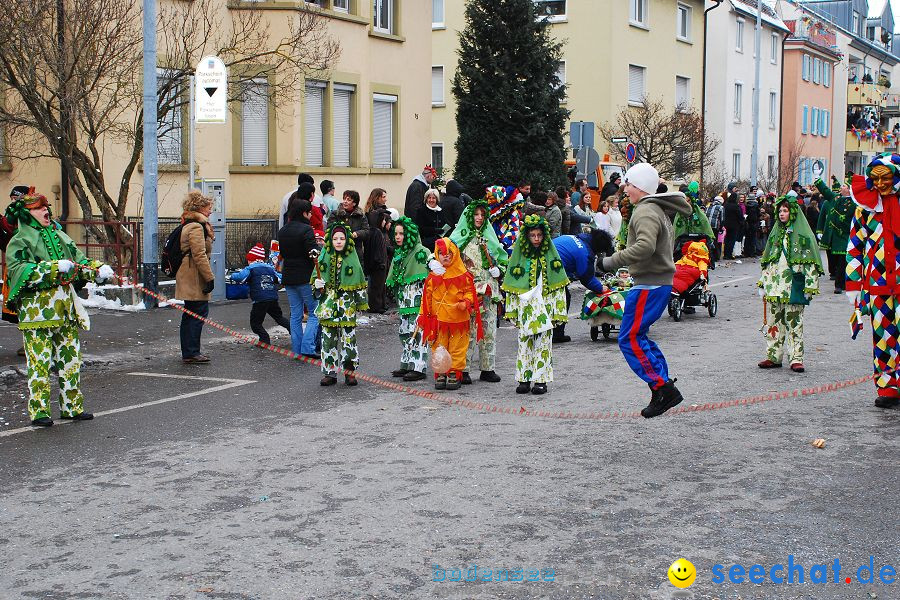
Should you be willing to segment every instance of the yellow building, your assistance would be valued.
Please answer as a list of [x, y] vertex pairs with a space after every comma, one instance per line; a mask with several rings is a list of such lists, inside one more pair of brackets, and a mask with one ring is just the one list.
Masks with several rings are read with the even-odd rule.
[[[571, 121], [593, 121], [598, 125], [615, 119], [618, 112], [631, 103], [639, 103], [643, 97], [662, 98], [673, 106], [683, 102], [700, 108], [702, 93], [703, 44], [703, 1], [697, 0], [533, 0], [552, 23], [552, 34], [556, 39], [565, 41], [560, 77], [568, 86], [567, 108], [571, 111]], [[464, 2], [460, 0], [433, 0], [432, 39], [432, 161], [452, 171], [455, 155], [454, 143], [456, 138], [455, 103], [450, 90], [457, 60], [458, 34], [464, 27]], [[601, 156], [608, 150], [597, 129], [595, 133], [595, 147]]]
[[[262, 101], [231, 105], [228, 124], [199, 124], [196, 129], [196, 177], [224, 181], [227, 215], [231, 217], [276, 216], [284, 194], [296, 185], [298, 172], [312, 173], [317, 185], [326, 178], [335, 182], [338, 196], [345, 189], [357, 189], [364, 201], [373, 187], [386, 188], [390, 205], [402, 207], [407, 185], [429, 160], [430, 108], [425, 76], [431, 58], [427, 11], [422, 10], [418, 0], [295, 0], [263, 1], [215, 0], [220, 11], [261, 10], [274, 40], [282, 37], [277, 28], [287, 26], [288, 9], [311, 4], [319, 5], [329, 33], [342, 46], [339, 60], [322, 80], [307, 80], [301, 98], [286, 108]], [[184, 111], [183, 126], [160, 142], [159, 216], [177, 216], [188, 184], [188, 122]], [[30, 184], [49, 195], [55, 191], [55, 212], [59, 215], [59, 162], [47, 159], [19, 162], [3, 151], [0, 155], [0, 190], [6, 191], [14, 185]], [[104, 169], [107, 182], [116, 182], [123, 172], [125, 152], [113, 143], [104, 144]], [[141, 209], [142, 173], [135, 172], [126, 214], [138, 215]], [[71, 219], [81, 218], [81, 211], [72, 197]], [[253, 80], [253, 85], [265, 87], [267, 80]], [[13, 154], [14, 140], [3, 140]]]

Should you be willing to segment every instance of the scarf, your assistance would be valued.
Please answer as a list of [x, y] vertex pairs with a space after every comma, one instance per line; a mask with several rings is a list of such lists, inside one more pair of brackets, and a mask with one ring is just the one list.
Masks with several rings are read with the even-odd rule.
[[[355, 247], [355, 241], [352, 235], [350, 228], [341, 221], [337, 221], [330, 226], [326, 235], [325, 246], [318, 258], [317, 268], [311, 277], [316, 278], [317, 276], [326, 282], [326, 286], [339, 291], [352, 291], [366, 289], [367, 283]], [[343, 232], [346, 237], [346, 245], [341, 252], [335, 251], [332, 241], [335, 232]], [[340, 271], [337, 270], [340, 261]]]
[[396, 296], [400, 288], [415, 282], [423, 280], [428, 276], [427, 264], [429, 255], [429, 251], [421, 244], [418, 226], [409, 217], [403, 216], [394, 223], [393, 228], [402, 227], [404, 234], [404, 240], [403, 245], [395, 249], [387, 277], [386, 285]]
[[[795, 196], [783, 196], [777, 200], [775, 220], [760, 262], [761, 267], [778, 261], [784, 251], [784, 242], [787, 237], [787, 252], [785, 257], [792, 270], [799, 271], [803, 265], [813, 265], [819, 275], [824, 274], [818, 243], [805, 217], [799, 218], [800, 210]], [[788, 221], [783, 224], [778, 217], [778, 208], [784, 202], [788, 203], [790, 214]]]
[[[501, 289], [510, 293], [520, 295], [536, 287], [539, 275], [543, 274], [542, 281], [542, 292], [545, 297], [551, 292], [567, 286], [569, 281], [558, 253], [551, 241], [549, 226], [545, 219], [533, 213], [525, 218], [522, 228], [515, 244], [504, 281]], [[528, 233], [533, 229], [541, 229], [544, 233], [544, 238], [540, 246], [536, 248], [529, 242]]]

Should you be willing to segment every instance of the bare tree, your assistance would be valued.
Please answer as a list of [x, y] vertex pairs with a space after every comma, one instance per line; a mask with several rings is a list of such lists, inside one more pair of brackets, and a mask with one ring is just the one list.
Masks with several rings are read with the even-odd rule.
[[798, 178], [799, 172], [799, 161], [803, 153], [804, 145], [804, 140], [800, 139], [781, 152], [779, 163], [775, 189], [772, 190], [778, 195], [786, 193], [790, 190], [791, 184]]
[[[691, 106], [671, 107], [661, 99], [645, 98], [641, 106], [623, 108], [614, 121], [600, 124], [601, 134], [606, 140], [614, 155], [624, 160], [625, 144], [612, 144], [613, 137], [625, 137], [637, 146], [640, 159], [653, 164], [664, 178], [683, 178], [690, 174], [699, 172], [701, 165], [705, 167], [712, 165], [719, 140], [703, 130], [701, 114]], [[700, 143], [705, 134], [705, 144]]]
[[[132, 0], [19, 0], [5, 3], [0, 15], [0, 89], [7, 92], [0, 100], [0, 125], [7, 131], [7, 155], [23, 160], [57, 158], [70, 173], [70, 187], [84, 214], [93, 214], [95, 206], [105, 222], [121, 222], [124, 218], [134, 172], [141, 160], [143, 148], [142, 71], [142, 15], [139, 2]], [[219, 0], [168, 1], [161, 6], [156, 29], [162, 71], [158, 87], [157, 116], [162, 136], [182, 121], [171, 117], [186, 106], [189, 77], [203, 55], [218, 55], [230, 70], [230, 101], [238, 100], [252, 88], [241, 83], [249, 77], [268, 77], [270, 101], [279, 106], [292, 103], [302, 89], [305, 76], [324, 76], [340, 55], [340, 45], [327, 33], [327, 23], [315, 6], [305, 4], [274, 14], [286, 35], [276, 36], [268, 14], [249, 2], [230, 5], [227, 11]], [[125, 155], [123, 171], [109, 174], [105, 169], [104, 151], [110, 144]], [[103, 243], [115, 239], [115, 227], [91, 228], [91, 233]], [[65, 19], [59, 19], [59, 7], [64, 9]]]

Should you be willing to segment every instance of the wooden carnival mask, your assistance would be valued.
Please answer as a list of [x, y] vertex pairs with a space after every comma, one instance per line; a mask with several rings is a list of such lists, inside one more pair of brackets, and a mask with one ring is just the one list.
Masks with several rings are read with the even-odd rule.
[[882, 165], [874, 166], [870, 173], [870, 177], [876, 190], [882, 195], [894, 194], [894, 176], [893, 172], [889, 167]]

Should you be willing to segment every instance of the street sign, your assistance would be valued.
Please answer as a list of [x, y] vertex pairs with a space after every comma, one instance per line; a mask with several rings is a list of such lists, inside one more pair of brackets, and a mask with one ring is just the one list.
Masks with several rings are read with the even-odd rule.
[[637, 157], [637, 149], [634, 143], [629, 143], [626, 147], [625, 156], [628, 163], [634, 163]]
[[627, 137], [614, 137], [612, 138], [611, 139], [611, 143], [616, 144], [621, 144], [629, 142]]
[[597, 179], [596, 170], [599, 165], [600, 159], [599, 154], [592, 148], [584, 147], [578, 154], [576, 158], [576, 163], [577, 171], [576, 178], [583, 178], [587, 180], [589, 186], [593, 185], [597, 185]]
[[570, 123], [570, 141], [573, 148], [579, 149], [585, 147], [594, 147], [594, 138], [595, 122], [589, 122], [579, 121]]
[[227, 70], [222, 60], [214, 56], [209, 56], [203, 58], [197, 66], [195, 73], [195, 122], [200, 123], [227, 123]]

